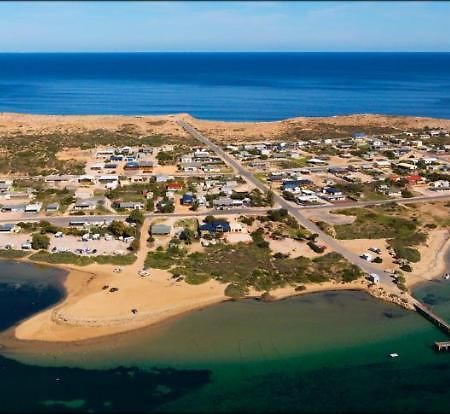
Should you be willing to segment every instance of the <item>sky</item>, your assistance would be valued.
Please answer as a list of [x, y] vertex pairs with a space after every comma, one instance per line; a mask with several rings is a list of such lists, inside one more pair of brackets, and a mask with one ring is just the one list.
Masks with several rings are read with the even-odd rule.
[[281, 1], [263, 2], [63, 2], [0, 2], [0, 52], [150, 52], [177, 51], [182, 52], [283, 51], [450, 51], [450, 2], [287, 2]]

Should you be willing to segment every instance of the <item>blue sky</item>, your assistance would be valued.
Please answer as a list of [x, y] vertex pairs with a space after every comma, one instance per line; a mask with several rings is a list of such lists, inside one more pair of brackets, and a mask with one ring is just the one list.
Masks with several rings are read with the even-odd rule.
[[66, 51], [70, 52], [121, 51], [450, 51], [450, 3], [442, 2], [273, 2], [65, 2], [0, 2], [0, 52], [35, 52]]

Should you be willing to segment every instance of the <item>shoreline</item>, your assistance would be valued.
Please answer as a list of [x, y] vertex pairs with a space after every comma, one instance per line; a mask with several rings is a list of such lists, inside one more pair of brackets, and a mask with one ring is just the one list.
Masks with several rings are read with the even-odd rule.
[[[149, 310], [138, 317], [127, 314], [123, 314], [118, 317], [64, 318], [62, 311], [66, 308], [94, 294], [89, 290], [96, 278], [101, 279], [96, 281], [102, 283], [105, 274], [85, 269], [63, 265], [44, 264], [49, 267], [54, 267], [68, 272], [63, 283], [66, 294], [58, 303], [29, 317], [4, 332], [8, 337], [8, 332], [13, 336], [15, 341], [26, 343], [45, 342], [58, 343], [81, 342], [104, 338], [158, 325], [194, 311], [200, 310], [224, 302], [234, 300], [224, 295], [210, 294], [200, 300], [189, 298], [182, 303], [168, 299], [165, 307]], [[350, 283], [340, 283], [332, 281], [308, 285], [304, 291], [295, 291], [293, 287], [278, 288], [271, 292], [272, 298], [266, 302], [278, 301], [311, 293], [320, 293], [330, 291], [363, 291], [377, 299], [411, 309], [397, 297], [390, 297], [389, 293], [379, 286], [369, 287], [369, 283], [363, 278]], [[261, 297], [262, 293], [252, 290], [250, 294], [240, 300], [256, 300], [264, 302]], [[26, 263], [41, 264], [25, 258], [16, 261]], [[195, 289], [199, 286], [187, 285], [187, 289]], [[218, 284], [222, 291], [226, 285]], [[171, 287], [167, 287], [166, 292], [170, 292]]]

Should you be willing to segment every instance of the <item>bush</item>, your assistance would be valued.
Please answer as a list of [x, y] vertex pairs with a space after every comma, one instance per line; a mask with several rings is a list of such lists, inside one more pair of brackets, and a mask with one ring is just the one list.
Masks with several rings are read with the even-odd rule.
[[407, 272], [412, 272], [412, 267], [408, 264], [406, 264], [402, 266], [401, 265], [400, 269]]
[[31, 242], [33, 250], [47, 250], [50, 244], [50, 240], [48, 236], [46, 234], [34, 233], [32, 236], [32, 242]]
[[306, 290], [306, 286], [304, 285], [299, 285], [295, 287], [295, 291], [298, 292], [304, 291]]
[[248, 293], [248, 289], [244, 286], [233, 283], [231, 283], [226, 287], [224, 292], [226, 296], [236, 299], [240, 298], [244, 296]]
[[415, 263], [420, 261], [421, 257], [420, 252], [416, 249], [408, 247], [400, 246], [395, 246], [394, 249], [395, 253], [398, 257]]
[[381, 257], [377, 256], [373, 261], [373, 263], [382, 263], [383, 261]]
[[311, 249], [312, 250], [317, 253], [323, 253], [325, 249], [324, 247], [321, 247], [317, 245], [317, 244], [312, 241], [308, 241], [307, 244]]
[[132, 211], [126, 220], [129, 223], [134, 223], [138, 225], [142, 225], [145, 219], [144, 215], [143, 214], [140, 210], [136, 209]]

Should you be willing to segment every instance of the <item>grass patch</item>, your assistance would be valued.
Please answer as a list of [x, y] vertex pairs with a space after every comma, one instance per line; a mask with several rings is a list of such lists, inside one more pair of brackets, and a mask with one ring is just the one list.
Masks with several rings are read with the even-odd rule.
[[83, 256], [77, 255], [71, 252], [65, 252], [51, 253], [42, 250], [30, 256], [31, 260], [44, 262], [54, 264], [73, 264], [79, 266], [84, 266], [95, 263], [103, 264], [122, 265], [130, 265], [136, 260], [136, 256], [134, 254], [120, 255], [115, 256], [111, 255], [89, 256]]
[[6, 258], [13, 259], [22, 258], [28, 255], [30, 253], [29, 252], [21, 250], [9, 249], [0, 249], [0, 258]]
[[205, 282], [211, 278], [229, 284], [240, 291], [252, 287], [259, 291], [268, 291], [278, 287], [316, 282], [322, 282], [332, 279], [340, 281], [348, 281], [360, 276], [359, 270], [354, 268], [341, 256], [335, 253], [329, 253], [314, 260], [304, 257], [290, 258], [279, 255], [272, 255], [270, 249], [259, 246], [255, 243], [247, 244], [239, 243], [235, 245], [215, 245], [207, 247], [205, 252], [196, 252], [169, 262], [168, 257], [164, 256], [164, 264], [169, 268], [171, 264], [176, 264], [171, 273], [184, 276], [187, 283], [197, 284]]

